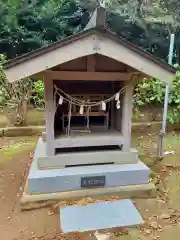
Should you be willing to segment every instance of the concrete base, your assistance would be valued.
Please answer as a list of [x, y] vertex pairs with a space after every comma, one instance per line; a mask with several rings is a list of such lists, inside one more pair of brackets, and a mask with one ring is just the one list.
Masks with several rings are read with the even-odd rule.
[[83, 198], [90, 197], [94, 199], [103, 200], [109, 196], [117, 196], [121, 198], [122, 199], [130, 199], [155, 198], [157, 195], [157, 190], [154, 184], [152, 183], [147, 183], [149, 184], [134, 185], [130, 185], [113, 187], [109, 187], [90, 189], [77, 190], [73, 191], [57, 192], [53, 193], [37, 194], [28, 194], [27, 191], [27, 185], [26, 185], [20, 201], [21, 205], [21, 209], [26, 210], [39, 208], [41, 207], [48, 206], [52, 205], [57, 202], [71, 199], [72, 201], [76, 201], [81, 199]]
[[104, 187], [122, 186], [131, 185], [147, 184], [149, 179], [149, 175], [150, 171], [149, 168], [140, 161], [134, 164], [119, 164], [109, 165], [107, 164], [103, 165], [85, 166], [71, 167], [60, 169], [39, 170], [38, 165], [38, 161], [39, 153], [38, 149], [36, 149], [34, 157], [28, 178], [27, 192], [30, 194], [49, 193], [69, 191], [78, 190], [82, 190], [81, 185], [81, 177], [105, 176], [106, 181]]

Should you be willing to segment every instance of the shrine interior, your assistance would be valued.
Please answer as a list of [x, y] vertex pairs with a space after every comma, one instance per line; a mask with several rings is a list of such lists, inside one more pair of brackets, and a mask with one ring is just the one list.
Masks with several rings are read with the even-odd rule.
[[[70, 102], [66, 101], [63, 92], [74, 98], [80, 100], [83, 104], [83, 101], [98, 102], [105, 101], [110, 98], [117, 93], [121, 89], [123, 85], [122, 81], [83, 81], [61, 81], [55, 80], [53, 83], [55, 87], [54, 92], [55, 93], [55, 89], [61, 90], [56, 94], [54, 94], [56, 103], [56, 111], [54, 119], [54, 124], [55, 136], [67, 134], [69, 115], [70, 114], [70, 135], [91, 134], [97, 134], [101, 132], [107, 133], [109, 131], [121, 131], [121, 126], [122, 106], [118, 110], [116, 106], [116, 101], [113, 99], [106, 103], [106, 109], [102, 111], [102, 106], [98, 105], [89, 107], [83, 107], [83, 112], [80, 113], [80, 106], [73, 104], [70, 107]], [[63, 97], [63, 103], [59, 104], [60, 95], [64, 96]], [[122, 97], [120, 94], [120, 107], [122, 103]]]

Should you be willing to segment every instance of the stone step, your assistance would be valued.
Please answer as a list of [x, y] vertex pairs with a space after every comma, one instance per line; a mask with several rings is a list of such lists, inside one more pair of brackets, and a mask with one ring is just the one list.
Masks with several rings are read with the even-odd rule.
[[101, 202], [85, 205], [87, 206], [70, 206], [60, 209], [60, 228], [63, 233], [76, 232], [82, 232], [114, 228], [119, 227], [136, 227], [144, 223], [142, 218], [137, 210], [131, 201], [126, 199], [127, 200], [121, 200], [113, 202]]
[[119, 164], [107, 165], [85, 166], [71, 167], [60, 169], [39, 170], [38, 167], [37, 159], [35, 158], [32, 164], [28, 178], [28, 184], [27, 191], [29, 194], [50, 193], [69, 191], [78, 190], [95, 187], [105, 187], [122, 186], [131, 185], [148, 184], [150, 169], [140, 161], [134, 164]]

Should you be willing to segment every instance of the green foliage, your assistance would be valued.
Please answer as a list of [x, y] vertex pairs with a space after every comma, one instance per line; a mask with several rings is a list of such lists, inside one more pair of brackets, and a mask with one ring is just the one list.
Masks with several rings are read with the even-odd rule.
[[180, 122], [180, 71], [178, 71], [176, 77], [175, 81], [173, 82], [171, 91], [169, 99], [169, 103], [174, 107], [168, 112], [168, 114], [167, 118], [169, 122], [173, 124], [174, 123]]
[[[153, 79], [145, 79], [140, 82], [136, 87], [134, 91], [134, 102], [136, 106], [147, 106], [152, 107], [156, 104], [160, 104], [161, 106], [164, 102], [165, 90], [165, 85], [161, 82], [157, 80], [152, 78]], [[180, 121], [180, 72], [178, 71], [175, 79], [172, 84], [169, 96], [169, 104], [171, 107], [168, 112], [167, 120], [171, 123], [175, 123]]]
[[124, 37], [135, 44], [152, 53], [162, 59], [167, 60], [169, 41], [169, 36], [172, 31], [176, 33], [176, 42], [175, 46], [176, 50], [176, 55], [173, 57], [176, 58], [176, 62], [180, 63], [180, 29], [179, 24], [180, 8], [177, 0], [169, 0], [168, 4], [160, 0], [142, 0], [138, 1], [130, 0], [58, 0], [0, 0], [0, 52], [5, 53], [9, 59], [10, 58], [29, 52], [70, 35], [82, 29], [87, 24], [89, 17], [89, 15], [100, 3], [108, 7], [108, 21], [107, 26], [119, 35]]
[[[36, 49], [58, 40], [70, 35], [79, 29], [80, 21], [77, 21], [79, 16], [81, 16], [81, 12], [79, 11], [79, 7], [76, 1], [60, 0], [61, 1], [53, 0], [42, 0], [44, 1], [36, 0], [30, 2], [22, 0], [5, 0], [4, 2], [0, 1], [0, 52], [6, 53], [8, 58], [12, 58], [22, 54]], [[73, 17], [74, 12], [78, 12], [78, 15]]]
[[134, 101], [135, 105], [139, 106], [157, 104], [162, 104], [164, 99], [165, 85], [161, 82], [158, 80], [152, 78], [150, 79], [145, 79], [140, 82], [136, 87], [134, 93]]
[[44, 86], [43, 81], [39, 80], [36, 82], [35, 82], [34, 86], [34, 90], [38, 95], [39, 98], [42, 99], [44, 98]]
[[167, 119], [169, 123], [174, 124], [175, 123], [179, 123], [180, 121], [180, 105], [178, 106], [176, 106], [168, 111]]
[[180, 107], [180, 72], [178, 71], [176, 75], [176, 79], [173, 81], [170, 94], [169, 98], [169, 102], [171, 105], [175, 105], [176, 107], [176, 105]]
[[39, 80], [34, 82], [32, 94], [31, 101], [34, 106], [42, 108], [43, 106], [44, 108], [44, 85], [42, 80]]

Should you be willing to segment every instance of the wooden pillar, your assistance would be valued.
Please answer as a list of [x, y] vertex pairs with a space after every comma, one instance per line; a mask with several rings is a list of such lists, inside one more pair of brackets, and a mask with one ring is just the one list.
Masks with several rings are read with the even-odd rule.
[[124, 138], [124, 142], [123, 151], [130, 151], [131, 145], [131, 133], [132, 121], [132, 117], [133, 99], [133, 87], [132, 83], [129, 83], [126, 88], [123, 98], [123, 102], [122, 117], [122, 134]]
[[[110, 104], [110, 109], [111, 113], [110, 111], [111, 119], [111, 129], [114, 129], [115, 127], [115, 108], [114, 101], [111, 101]], [[112, 81], [111, 86], [111, 94], [114, 95], [115, 93], [114, 81], [113, 83]]]
[[54, 140], [54, 104], [53, 87], [53, 81], [52, 79], [45, 76], [44, 79], [45, 98], [45, 111], [46, 129], [46, 154], [47, 156], [51, 156], [55, 155]]

